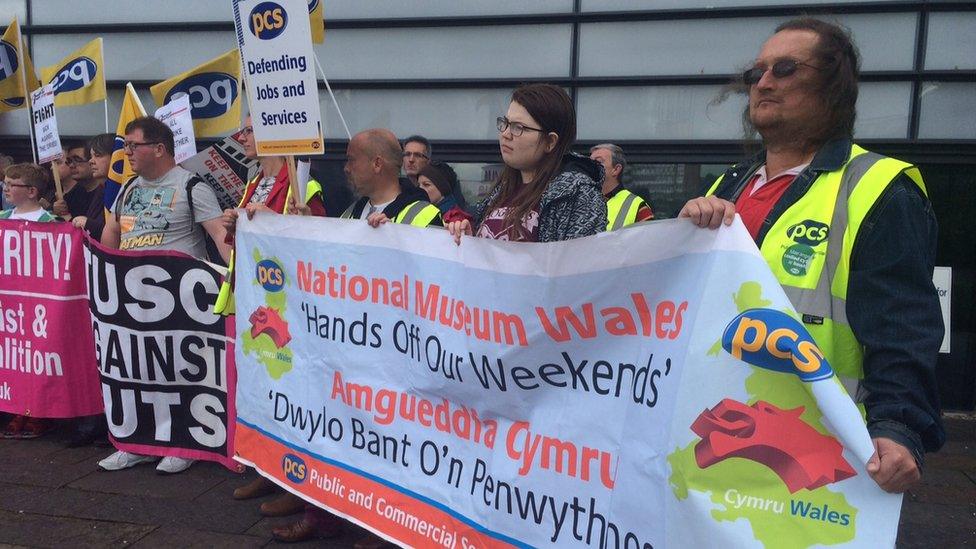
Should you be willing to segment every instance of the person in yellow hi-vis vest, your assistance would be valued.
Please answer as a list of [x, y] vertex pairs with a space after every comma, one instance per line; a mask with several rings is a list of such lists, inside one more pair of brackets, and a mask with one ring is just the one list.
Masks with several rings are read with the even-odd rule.
[[[292, 196], [292, 186], [289, 180], [285, 156], [258, 157], [253, 134], [252, 118], [248, 114], [238, 137], [248, 158], [259, 160], [260, 170], [247, 185], [238, 207], [246, 210], [248, 216], [253, 216], [254, 212], [261, 210], [282, 214], [296, 214], [320, 216], [326, 216], [326, 211], [322, 196], [322, 188], [319, 182], [313, 179], [307, 182], [305, 204], [298, 204], [297, 198]], [[232, 261], [215, 304], [215, 312], [226, 315], [234, 314], [232, 286], [233, 259]], [[229, 241], [233, 240], [238, 212], [234, 208], [223, 211], [222, 222]]]
[[945, 441], [934, 370], [944, 330], [938, 297], [932, 281], [938, 227], [919, 171], [913, 165], [867, 151], [852, 142], [860, 57], [846, 29], [812, 18], [800, 18], [781, 24], [763, 46], [752, 67], [742, 74], [742, 86], [749, 91], [748, 120], [763, 139], [764, 150], [748, 162], [733, 166], [711, 186], [705, 197], [690, 200], [679, 213], [703, 227], [717, 228], [738, 213], [808, 329], [852, 396], [862, 404], [876, 451], [866, 469], [883, 490], [902, 493], [920, 480], [924, 452], [938, 450]]
[[[280, 214], [293, 214], [325, 216], [326, 210], [323, 202], [321, 185], [312, 179], [307, 184], [305, 204], [300, 206], [293, 196], [285, 156], [258, 157], [253, 134], [252, 119], [248, 114], [238, 137], [248, 158], [259, 160], [260, 170], [252, 180], [248, 182], [238, 207], [244, 209], [249, 217], [257, 211], [268, 211]], [[277, 498], [261, 504], [260, 511], [263, 516], [275, 517], [300, 512], [304, 507], [303, 499], [286, 492]], [[233, 495], [235, 499], [249, 499], [263, 496], [278, 491], [277, 485], [264, 477], [258, 475], [255, 480], [234, 490]], [[233, 286], [233, 258], [215, 303], [215, 312], [229, 316], [234, 313]], [[238, 215], [238, 210], [227, 209], [223, 213], [222, 221], [228, 236], [228, 243], [232, 243]]]
[[654, 220], [654, 213], [650, 206], [643, 198], [623, 187], [621, 180], [623, 173], [626, 168], [627, 162], [622, 149], [617, 145], [609, 143], [594, 145], [590, 150], [590, 158], [604, 165], [604, 179], [602, 183], [602, 191], [604, 198], [607, 202], [607, 214], [608, 222], [606, 231], [616, 230], [635, 223]]
[[[354, 135], [348, 145], [344, 170], [347, 180], [359, 198], [342, 214], [341, 218], [363, 220], [375, 227], [388, 222], [401, 223], [422, 227], [443, 225], [439, 209], [427, 201], [427, 194], [419, 188], [401, 186], [398, 177], [403, 161], [401, 146], [393, 133], [385, 129], [369, 129]], [[290, 542], [296, 542], [316, 538], [334, 537], [342, 533], [344, 526], [343, 519], [307, 503], [302, 519], [272, 530], [275, 540]], [[384, 547], [386, 542], [372, 534], [368, 535], [356, 543], [356, 547]]]

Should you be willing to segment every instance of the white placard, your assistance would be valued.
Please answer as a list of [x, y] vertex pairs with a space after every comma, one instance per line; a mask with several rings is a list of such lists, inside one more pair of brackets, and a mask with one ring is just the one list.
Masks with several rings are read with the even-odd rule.
[[938, 293], [943, 319], [945, 330], [944, 337], [940, 349], [940, 353], [950, 353], [951, 299], [952, 275], [952, 267], [935, 266], [933, 276], [933, 281]]
[[235, 25], [242, 59], [248, 101], [253, 121], [254, 137], [257, 151], [260, 156], [309, 154], [316, 155], [324, 152], [319, 103], [307, 2], [303, 0], [233, 0]]
[[35, 128], [35, 136], [38, 153], [38, 162], [43, 164], [57, 159], [63, 156], [62, 148], [56, 119], [54, 101], [54, 84], [52, 83], [31, 92], [31, 105], [32, 117]]
[[175, 160], [178, 164], [197, 154], [189, 95], [184, 95], [172, 100], [155, 111], [155, 117], [168, 125], [174, 134]]
[[307, 192], [308, 182], [311, 180], [311, 176], [310, 172], [311, 166], [310, 162], [304, 160], [296, 162], [296, 174], [299, 193], [299, 201], [304, 204], [307, 200]]

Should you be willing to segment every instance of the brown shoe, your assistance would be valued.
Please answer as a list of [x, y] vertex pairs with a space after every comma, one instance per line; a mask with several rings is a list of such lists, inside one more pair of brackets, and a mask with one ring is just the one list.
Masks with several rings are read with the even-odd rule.
[[273, 482], [262, 476], [259, 476], [251, 482], [234, 490], [233, 494], [233, 498], [237, 500], [243, 500], [261, 497], [275, 492], [277, 487]]
[[260, 512], [263, 516], [270, 517], [282, 517], [298, 513], [303, 511], [305, 507], [305, 502], [300, 498], [290, 493], [286, 493], [272, 500], [262, 503], [260, 507]]
[[377, 549], [396, 548], [396, 545], [381, 538], [369, 532], [368, 534], [353, 544], [354, 549]]
[[272, 531], [273, 538], [278, 541], [290, 543], [305, 541], [318, 537], [317, 531], [312, 522], [302, 519], [281, 527], [274, 528]]

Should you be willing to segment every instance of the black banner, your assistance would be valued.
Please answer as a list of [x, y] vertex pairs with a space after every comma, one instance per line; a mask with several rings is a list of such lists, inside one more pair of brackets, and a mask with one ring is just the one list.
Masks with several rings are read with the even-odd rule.
[[186, 255], [170, 252], [147, 253], [109, 250], [89, 241], [86, 251], [92, 323], [106, 413], [111, 435], [119, 449], [139, 453], [218, 461], [232, 467], [230, 441], [234, 414], [233, 339], [227, 336], [225, 317], [214, 313], [213, 308], [220, 286], [221, 274], [209, 265]]

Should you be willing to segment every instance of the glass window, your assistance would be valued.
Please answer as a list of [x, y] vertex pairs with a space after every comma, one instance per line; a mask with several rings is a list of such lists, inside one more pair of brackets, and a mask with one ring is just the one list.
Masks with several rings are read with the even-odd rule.
[[324, 44], [316, 46], [317, 55], [329, 79], [423, 79], [513, 77], [566, 77], [570, 76], [571, 25], [550, 25], [528, 26], [509, 26], [406, 29], [341, 29], [328, 32]]
[[427, 0], [372, 1], [352, 0], [329, 0], [325, 3], [324, 12], [327, 27], [329, 19], [409, 18], [418, 17], [437, 17], [548, 13], [573, 12], [573, 0], [533, 0], [529, 3], [522, 0], [462, 1], [446, 1], [436, 2]]
[[741, 114], [746, 104], [745, 96], [734, 94], [722, 102], [716, 103], [721, 91], [721, 86], [636, 86], [635, 87], [583, 88], [578, 91], [578, 134], [580, 139], [604, 141], [682, 139], [736, 139], [742, 137]]
[[63, 24], [70, 25], [90, 23], [130, 23], [206, 21], [233, 21], [232, 2], [200, 1], [165, 2], [119, 2], [119, 0], [85, 0], [81, 3], [77, 0], [45, 0], [31, 2], [33, 24]]
[[[401, 137], [419, 133], [431, 139], [497, 140], [495, 118], [504, 113], [508, 106], [511, 89], [444, 90], [336, 90], [337, 100], [352, 133], [371, 128], [388, 128]], [[320, 95], [321, 112], [324, 118], [327, 138], [345, 138], [345, 133], [327, 92], [322, 91]]]
[[857, 117], [855, 125], [855, 138], [883, 138], [906, 139], [910, 109], [911, 83], [878, 83], [860, 83], [857, 105]]
[[[114, 132], [117, 126], [124, 93], [122, 89], [109, 89], [107, 96], [108, 101], [107, 108], [108, 117], [106, 122], [106, 108], [101, 101], [85, 105], [60, 108], [57, 112], [58, 127], [61, 135], [88, 137], [105, 132]], [[152, 115], [156, 107], [152, 98], [147, 89], [143, 90], [137, 89], [137, 93], [147, 114]]]
[[15, 16], [22, 27], [26, 22], [27, 16], [26, 4], [26, 0], [0, 0], [0, 13], [4, 14], [4, 20], [0, 24], [7, 25], [11, 22], [13, 17]]
[[[757, 54], [762, 44], [773, 32], [776, 26], [789, 18], [746, 18], [582, 24], [580, 39], [580, 75], [587, 76], [728, 74], [740, 72]], [[913, 67], [915, 31], [917, 16], [913, 14], [874, 14], [839, 17], [842, 23], [849, 26], [862, 55], [862, 70], [907, 70]], [[669, 52], [680, 52], [680, 55], [668, 55]]]
[[921, 98], [921, 108], [919, 124], [919, 138], [940, 139], [976, 139], [976, 84], [965, 83], [927, 82], [922, 85]]
[[[187, 33], [109, 33], [103, 34], [106, 77], [111, 80], [164, 80], [220, 55], [236, 47], [236, 39], [232, 30], [225, 32]], [[92, 34], [64, 34], [60, 35], [38, 35], [33, 38], [34, 58], [37, 69], [55, 63], [94, 38]]]
[[930, 13], [927, 37], [927, 47], [925, 57], [925, 68], [929, 70], [947, 70], [970, 69], [976, 68], [976, 13], [946, 13]]
[[[784, 5], [783, 0], [656, 0], [652, 3], [642, 0], [582, 0], [582, 11], [587, 12], [616, 11], [641, 11], [651, 9], [711, 8], [725, 8], [730, 7], [753, 6]], [[819, 4], [828, 3], [832, 4], [847, 3], [871, 3], [860, 0], [806, 0], [804, 4]]]

